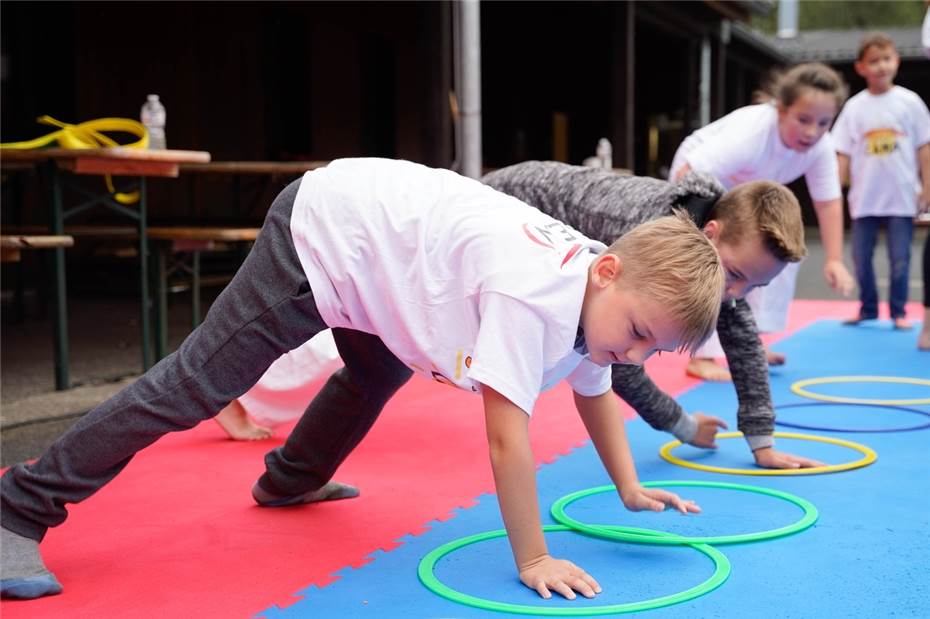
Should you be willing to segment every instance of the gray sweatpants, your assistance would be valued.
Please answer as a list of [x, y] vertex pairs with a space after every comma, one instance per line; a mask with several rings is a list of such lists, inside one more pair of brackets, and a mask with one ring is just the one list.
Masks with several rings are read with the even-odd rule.
[[[51, 446], [35, 464], [16, 464], [2, 477], [2, 527], [40, 541], [49, 527], [61, 524], [67, 516], [66, 504], [84, 500], [116, 476], [136, 453], [169, 432], [188, 429], [213, 416], [235, 398], [247, 391], [279, 356], [299, 346], [327, 327], [320, 317], [307, 279], [296, 254], [290, 231], [290, 218], [300, 181], [289, 184], [273, 202], [256, 243], [231, 283], [215, 301], [202, 324], [192, 332], [177, 351], [163, 359], [135, 382], [88, 413]], [[284, 445], [266, 455], [266, 471], [258, 481], [265, 490], [286, 496], [316, 489], [328, 481], [340, 463], [365, 435], [389, 398], [410, 376], [412, 372], [391, 354], [377, 336], [344, 329], [334, 329], [334, 337], [345, 366], [335, 373], [310, 405]]]

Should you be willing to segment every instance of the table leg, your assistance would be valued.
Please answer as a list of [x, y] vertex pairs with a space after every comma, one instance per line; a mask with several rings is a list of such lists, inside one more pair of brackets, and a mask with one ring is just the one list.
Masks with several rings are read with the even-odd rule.
[[[60, 247], [53, 250], [53, 274], [54, 284], [53, 288], [54, 342], [54, 369], [56, 390], [64, 390], [70, 387], [67, 306], [66, 274], [65, 267], [65, 249]], [[58, 169], [54, 162], [50, 161], [45, 169], [51, 182], [50, 215], [52, 234], [57, 235], [63, 235], [63, 216], [62, 188], [60, 176]]]
[[192, 281], [191, 285], [192, 303], [192, 321], [191, 326], [192, 330], [197, 328], [200, 323], [202, 318], [201, 309], [200, 270], [200, 251], [192, 251]]
[[148, 262], [149, 258], [147, 234], [147, 204], [146, 177], [139, 177], [139, 252], [140, 274], [141, 316], [140, 324], [141, 328], [143, 369], [147, 371], [153, 364], [151, 356], [151, 331], [150, 322], [151, 310], [149, 294], [149, 287]]
[[155, 252], [156, 260], [156, 298], [155, 343], [155, 351], [156, 361], [161, 360], [166, 355], [167, 345], [168, 317], [167, 302], [167, 262], [166, 253], [170, 250], [165, 243], [157, 243]]
[[[25, 319], [26, 314], [25, 295], [25, 273], [23, 261], [18, 261], [14, 264], [15, 278], [13, 305], [13, 322], [17, 324], [22, 323]], [[13, 226], [22, 226], [22, 195], [22, 173], [13, 173], [8, 178], [13, 206]], [[45, 294], [45, 291], [40, 291], [40, 294]]]

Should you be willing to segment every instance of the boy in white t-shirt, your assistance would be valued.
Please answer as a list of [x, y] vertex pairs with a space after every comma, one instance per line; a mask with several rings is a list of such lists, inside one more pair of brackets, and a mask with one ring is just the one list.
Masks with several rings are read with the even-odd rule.
[[[752, 180], [767, 180], [786, 184], [804, 176], [817, 216], [824, 251], [823, 274], [830, 287], [845, 296], [852, 293], [855, 283], [843, 263], [843, 207], [834, 149], [828, 131], [845, 99], [847, 90], [842, 78], [836, 71], [819, 62], [798, 64], [780, 76], [773, 86], [767, 102], [740, 108], [696, 131], [685, 139], [674, 156], [670, 174], [673, 179], [681, 178], [688, 170], [710, 173], [729, 190], [738, 184]], [[789, 305], [793, 297], [799, 265], [795, 263], [788, 266], [766, 286], [752, 291], [746, 297], [760, 332], [776, 332], [786, 329]], [[686, 370], [691, 375], [708, 380], [730, 380], [730, 373], [715, 364], [714, 358], [724, 354], [717, 338], [712, 338], [690, 361]], [[786, 361], [783, 354], [767, 350], [769, 364], [780, 365]]]
[[203, 324], [174, 352], [130, 386], [83, 417], [35, 463], [12, 466], [2, 479], [3, 594], [10, 597], [32, 598], [61, 592], [61, 586], [45, 567], [37, 546], [48, 528], [65, 521], [65, 505], [88, 497], [118, 474], [135, 453], [168, 432], [189, 428], [214, 414], [253, 385], [274, 360], [330, 327], [345, 365], [333, 375], [308, 408], [285, 444], [265, 456], [266, 470], [251, 491], [259, 505], [275, 507], [340, 497], [344, 489], [328, 479], [368, 430], [354, 422], [361, 415], [371, 420], [413, 370], [439, 381], [482, 395], [490, 456], [501, 510], [522, 583], [548, 598], [553, 590], [568, 598], [596, 595], [601, 586], [577, 565], [549, 556], [541, 526], [528, 424], [538, 393], [565, 378], [573, 388], [577, 409], [626, 508], [698, 512], [697, 506], [667, 491], [642, 487], [638, 482], [616, 396], [611, 391], [611, 363], [641, 364], [656, 350], [694, 349], [711, 333], [718, 316], [726, 276], [711, 241], [683, 214], [660, 218], [634, 229], [608, 248], [539, 211], [474, 180], [409, 162], [378, 159], [347, 159], [309, 173], [286, 188], [273, 203], [257, 241], [237, 275], [212, 306]]
[[878, 318], [878, 297], [872, 259], [879, 231], [883, 226], [886, 230], [890, 268], [889, 316], [897, 330], [913, 327], [904, 315], [908, 293], [910, 250], [917, 207], [930, 200], [930, 113], [919, 95], [893, 83], [899, 64], [899, 58], [892, 40], [882, 33], [871, 33], [862, 40], [854, 70], [866, 80], [867, 88], [849, 99], [836, 122], [833, 132], [841, 180], [850, 184], [848, 200], [852, 223], [853, 258], [860, 291], [861, 306], [858, 315], [844, 323], [851, 325]]

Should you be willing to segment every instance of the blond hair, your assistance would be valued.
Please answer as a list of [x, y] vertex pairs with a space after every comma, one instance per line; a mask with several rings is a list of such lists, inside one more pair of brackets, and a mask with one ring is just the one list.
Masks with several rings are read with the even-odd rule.
[[740, 184], [722, 196], [710, 211], [708, 218], [722, 222], [720, 241], [737, 246], [743, 239], [759, 233], [763, 244], [773, 257], [782, 262], [798, 262], [806, 256], [807, 252], [804, 239], [804, 229], [800, 206], [796, 197], [786, 186], [770, 181], [759, 180]]
[[640, 225], [618, 239], [606, 250], [622, 259], [623, 271], [620, 281], [667, 311], [676, 325], [682, 330], [678, 350], [693, 352], [707, 339], [716, 327], [725, 281], [725, 274], [715, 248], [684, 211], [678, 211], [674, 215], [662, 217]]
[[880, 32], [869, 32], [861, 40], [859, 46], [857, 60], [861, 61], [869, 48], [874, 47], [881, 49], [885, 49], [889, 48], [896, 52], [896, 47], [894, 42], [887, 34]]

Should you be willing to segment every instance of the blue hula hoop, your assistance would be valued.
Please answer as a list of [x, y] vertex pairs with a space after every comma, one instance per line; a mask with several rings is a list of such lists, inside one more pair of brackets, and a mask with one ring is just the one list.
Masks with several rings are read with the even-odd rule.
[[[820, 426], [781, 421], [776, 417], [775, 424], [784, 427], [817, 431], [857, 433], [881, 433], [915, 431], [930, 428], [930, 420], [918, 425], [900, 428], [849, 428]], [[892, 409], [920, 415], [930, 418], [930, 412], [914, 408], [887, 404], [859, 403], [806, 402], [775, 405], [776, 412], [781, 409], [820, 406], [854, 406], [878, 408]]]

